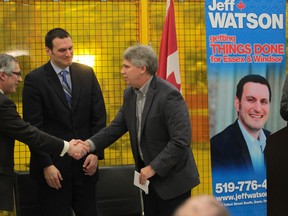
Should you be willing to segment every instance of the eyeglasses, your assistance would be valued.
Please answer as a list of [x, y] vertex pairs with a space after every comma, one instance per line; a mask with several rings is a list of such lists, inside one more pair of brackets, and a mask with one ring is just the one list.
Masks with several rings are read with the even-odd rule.
[[17, 77], [21, 77], [21, 72], [13, 72], [11, 73], [17, 76]]

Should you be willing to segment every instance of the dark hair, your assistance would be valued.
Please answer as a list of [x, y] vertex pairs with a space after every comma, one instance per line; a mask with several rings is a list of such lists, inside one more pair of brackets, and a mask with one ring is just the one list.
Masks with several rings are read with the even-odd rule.
[[61, 39], [69, 37], [71, 38], [71, 35], [65, 30], [61, 28], [55, 28], [47, 32], [46, 36], [45, 37], [45, 46], [52, 50], [53, 48], [53, 41], [55, 38], [59, 38]]
[[255, 74], [250, 74], [245, 76], [239, 81], [237, 85], [236, 96], [239, 100], [241, 100], [243, 92], [243, 88], [245, 84], [249, 82], [258, 83], [262, 84], [267, 86], [269, 91], [269, 100], [271, 103], [271, 97], [272, 97], [270, 85], [266, 78], [265, 78], [262, 76]]

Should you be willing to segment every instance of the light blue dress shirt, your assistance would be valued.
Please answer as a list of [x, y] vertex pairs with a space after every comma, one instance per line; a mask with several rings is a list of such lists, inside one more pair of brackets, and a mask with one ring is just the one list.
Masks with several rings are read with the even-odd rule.
[[264, 157], [264, 151], [266, 144], [266, 137], [262, 128], [260, 131], [260, 133], [258, 139], [256, 139], [248, 133], [238, 118], [238, 123], [245, 140], [249, 151], [252, 162], [253, 167], [256, 174], [265, 174], [266, 172], [265, 162]]

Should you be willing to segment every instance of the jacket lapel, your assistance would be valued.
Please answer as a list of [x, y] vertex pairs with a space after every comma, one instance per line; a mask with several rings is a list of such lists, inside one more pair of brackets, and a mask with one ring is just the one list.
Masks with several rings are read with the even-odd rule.
[[237, 121], [237, 119], [234, 123], [235, 129], [236, 139], [238, 143], [239, 147], [241, 151], [239, 154], [243, 155], [246, 166], [246, 167], [250, 169], [250, 171], [253, 171], [252, 160], [248, 149], [247, 144], [242, 133]]
[[[138, 143], [137, 138], [137, 127], [136, 123], [137, 125], [136, 114], [136, 97], [137, 97], [135, 92], [134, 92], [134, 89], [131, 89], [132, 93], [131, 91], [132, 94], [133, 95], [131, 101], [130, 99], [129, 110], [128, 115], [131, 116], [131, 139], [133, 140], [132, 142], [137, 144]], [[127, 119], [129, 119], [128, 117]]]
[[141, 131], [141, 135], [142, 134], [145, 123], [150, 109], [153, 101], [154, 100], [156, 85], [157, 78], [155, 75], [151, 81], [147, 94], [145, 103], [142, 115]]
[[66, 99], [64, 91], [59, 79], [50, 62], [48, 62], [44, 67], [46, 72], [48, 81], [52, 87], [55, 91], [57, 95], [66, 107], [70, 109], [69, 105], [68, 104], [67, 99]]
[[72, 109], [75, 108], [79, 100], [80, 91], [81, 85], [79, 84], [79, 80], [81, 80], [81, 72], [76, 69], [73, 64], [70, 67], [70, 72], [72, 87]]

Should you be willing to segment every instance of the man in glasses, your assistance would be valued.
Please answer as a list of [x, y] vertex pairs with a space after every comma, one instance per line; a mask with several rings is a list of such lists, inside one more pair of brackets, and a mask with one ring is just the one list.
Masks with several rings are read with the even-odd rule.
[[77, 141], [72, 139], [69, 143], [40, 131], [23, 120], [17, 112], [15, 103], [5, 95], [16, 92], [18, 84], [22, 81], [20, 69], [17, 59], [10, 55], [4, 54], [0, 54], [0, 210], [13, 211], [13, 206], [14, 200], [13, 196], [14, 178], [14, 143], [15, 139], [27, 144], [28, 144], [31, 149], [40, 149], [46, 152], [63, 157], [66, 152], [71, 156], [74, 156], [74, 158], [79, 159], [88, 152], [89, 148], [86, 146], [81, 144], [75, 145]]

